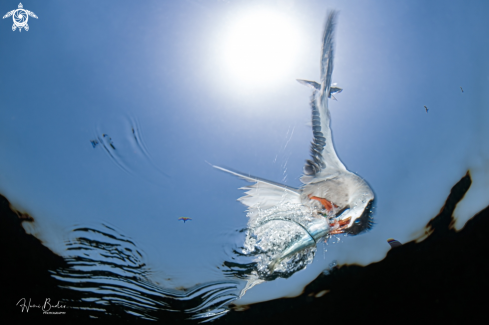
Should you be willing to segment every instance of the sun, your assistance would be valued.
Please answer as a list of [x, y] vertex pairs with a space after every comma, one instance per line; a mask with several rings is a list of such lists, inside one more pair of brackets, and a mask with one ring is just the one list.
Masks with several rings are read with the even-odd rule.
[[286, 75], [294, 63], [298, 48], [298, 33], [291, 18], [286, 15], [266, 10], [259, 10], [244, 14], [233, 22], [227, 31], [222, 50], [222, 62], [230, 73], [240, 82], [252, 83], [260, 85], [273, 82]]

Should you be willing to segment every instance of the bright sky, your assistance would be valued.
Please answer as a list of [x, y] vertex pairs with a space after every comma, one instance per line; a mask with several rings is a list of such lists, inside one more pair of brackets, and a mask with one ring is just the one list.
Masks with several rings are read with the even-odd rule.
[[[365, 178], [376, 193], [375, 226], [371, 232], [355, 237], [341, 237], [340, 243], [319, 247], [314, 263], [287, 280], [281, 279], [256, 286], [242, 298], [242, 304], [296, 294], [332, 262], [367, 264], [383, 259], [389, 248], [386, 239], [392, 237], [403, 243], [418, 237], [425, 224], [438, 213], [454, 184], [470, 169], [475, 182], [460, 210], [458, 226], [489, 203], [483, 194], [489, 187], [489, 37], [489, 1], [243, 1], [27, 1], [22, 4], [39, 18], [28, 17], [29, 31], [12, 31], [12, 17], [0, 20], [0, 191], [18, 208], [31, 214], [38, 221], [32, 231], [57, 253], [66, 254], [63, 242], [74, 225], [110, 224], [135, 242], [145, 254], [155, 280], [169, 287], [188, 286], [224, 278], [215, 266], [230, 258], [229, 253], [241, 240], [236, 231], [247, 226], [245, 207], [236, 200], [244, 193], [237, 189], [248, 183], [213, 169], [207, 162], [297, 187], [312, 136], [309, 103], [310, 90], [294, 81], [298, 78], [318, 80], [320, 40], [327, 8], [339, 10], [333, 80], [345, 90], [330, 105], [333, 135], [337, 153], [348, 169]], [[99, 145], [94, 148], [90, 141], [107, 134], [121, 153], [113, 158]], [[7, 0], [0, 3], [1, 16], [17, 7], [19, 2]], [[132, 142], [135, 127], [144, 148]], [[191, 217], [189, 222], [178, 221], [178, 217]], [[171, 274], [171, 284], [161, 280]]]

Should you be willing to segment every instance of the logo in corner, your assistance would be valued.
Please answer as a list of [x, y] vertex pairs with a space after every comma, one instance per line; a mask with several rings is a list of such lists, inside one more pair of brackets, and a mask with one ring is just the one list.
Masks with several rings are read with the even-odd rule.
[[23, 7], [22, 3], [19, 3], [18, 8], [9, 12], [3, 16], [3, 19], [13, 16], [13, 20], [12, 31], [14, 31], [18, 28], [20, 33], [23, 27], [27, 32], [29, 29], [29, 25], [27, 24], [28, 20], [28, 16], [30, 16], [37, 19], [38, 17], [32, 12], [28, 10], [23, 9]]

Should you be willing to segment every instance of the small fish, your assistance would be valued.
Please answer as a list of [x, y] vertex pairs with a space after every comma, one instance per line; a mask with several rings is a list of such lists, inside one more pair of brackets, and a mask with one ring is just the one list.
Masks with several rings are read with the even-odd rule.
[[94, 148], [100, 143], [96, 140], [90, 140], [91, 143], [93, 147]]
[[191, 220], [193, 219], [186, 217], [181, 217], [177, 219], [180, 220], [184, 221], [185, 224], [187, 222], [185, 221]]
[[320, 239], [327, 236], [330, 232], [330, 229], [327, 218], [321, 218], [309, 223], [306, 227], [297, 224], [307, 232], [303, 236], [293, 243], [277, 256], [268, 266], [269, 271], [273, 272], [278, 265], [284, 260], [298, 253], [307, 248], [315, 246]]
[[460, 88], [463, 94], [464, 91], [462, 87], [460, 87]]
[[424, 107], [426, 111], [427, 114], [429, 109], [428, 110], [427, 106], [424, 106]]
[[392, 238], [388, 238], [390, 239], [387, 239], [387, 241], [390, 245], [393, 248], [398, 247], [403, 245], [398, 241]]

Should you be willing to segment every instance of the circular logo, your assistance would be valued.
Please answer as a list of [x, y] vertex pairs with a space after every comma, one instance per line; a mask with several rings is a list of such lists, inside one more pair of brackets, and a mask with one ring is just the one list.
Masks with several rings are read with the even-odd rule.
[[25, 26], [27, 23], [28, 19], [28, 15], [26, 11], [22, 9], [17, 9], [14, 14], [13, 16], [14, 24], [18, 27], [20, 28]]

